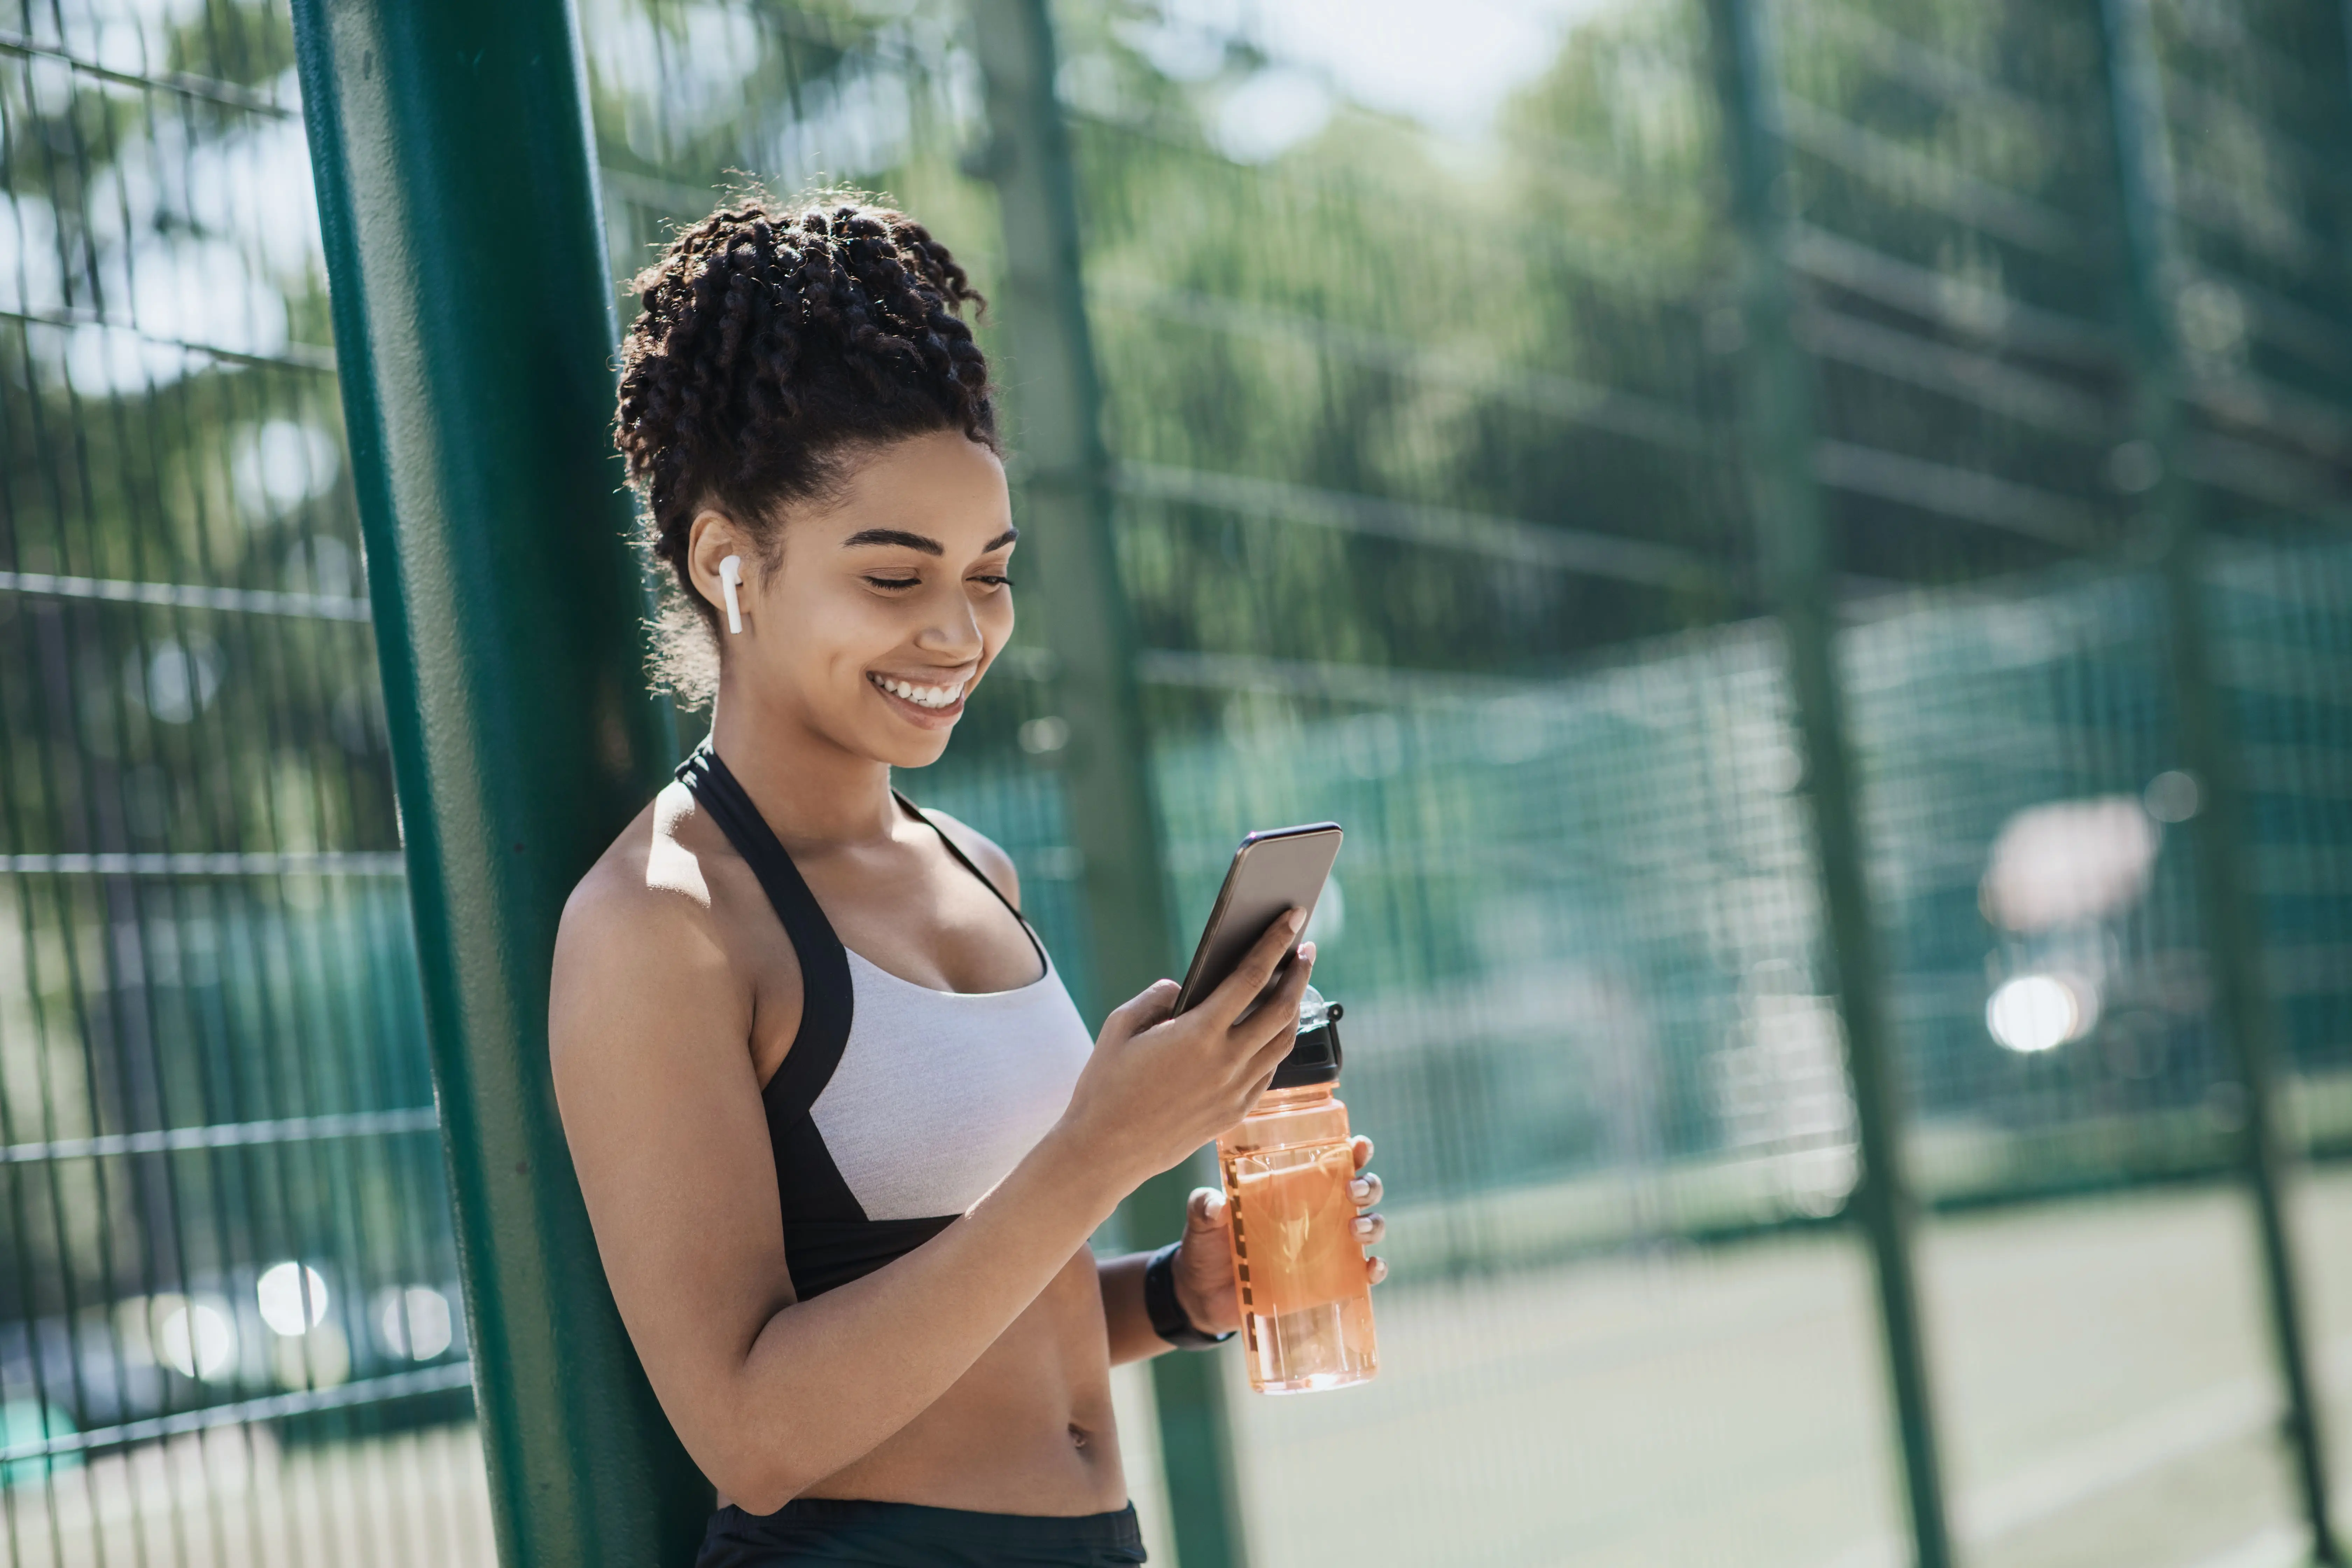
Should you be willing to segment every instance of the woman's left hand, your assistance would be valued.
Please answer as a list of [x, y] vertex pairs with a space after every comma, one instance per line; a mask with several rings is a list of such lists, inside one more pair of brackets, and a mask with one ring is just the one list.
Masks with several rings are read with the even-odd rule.
[[[1191, 1193], [1181, 1246], [1173, 1264], [1177, 1298], [1195, 1329], [1215, 1335], [1239, 1329], [1240, 1320], [1230, 1232], [1230, 1212], [1222, 1188], [1202, 1187]], [[1349, 1190], [1358, 1213], [1354, 1224], [1358, 1241], [1369, 1249], [1385, 1237], [1385, 1218], [1372, 1211], [1384, 1195], [1381, 1177], [1365, 1168], [1374, 1151], [1370, 1138], [1360, 1135], [1350, 1141], [1356, 1174]], [[1368, 1257], [1365, 1265], [1370, 1284], [1378, 1285], [1389, 1272], [1383, 1259]]]

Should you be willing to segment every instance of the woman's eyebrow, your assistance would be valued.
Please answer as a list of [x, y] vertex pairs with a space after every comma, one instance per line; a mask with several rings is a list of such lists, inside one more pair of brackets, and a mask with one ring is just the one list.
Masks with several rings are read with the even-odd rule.
[[[891, 546], [909, 548], [932, 556], [943, 556], [946, 551], [939, 541], [907, 531], [885, 528], [860, 530], [844, 540], [842, 548], [867, 546]], [[983, 546], [983, 553], [1015, 542], [1020, 535], [1017, 528], [1009, 528]]]
[[844, 540], [842, 548], [867, 546], [894, 546], [909, 548], [932, 556], [944, 556], [944, 546], [938, 541], [903, 530], [882, 528], [860, 530]]

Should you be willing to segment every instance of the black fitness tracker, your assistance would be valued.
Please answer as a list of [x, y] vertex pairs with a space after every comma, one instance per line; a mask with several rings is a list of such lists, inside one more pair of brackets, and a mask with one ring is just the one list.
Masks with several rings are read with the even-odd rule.
[[1144, 1269], [1144, 1303], [1153, 1331], [1167, 1343], [1181, 1349], [1199, 1350], [1218, 1346], [1234, 1337], [1234, 1330], [1216, 1335], [1207, 1335], [1194, 1326], [1178, 1299], [1174, 1277], [1174, 1262], [1181, 1242], [1170, 1244], [1150, 1254]]

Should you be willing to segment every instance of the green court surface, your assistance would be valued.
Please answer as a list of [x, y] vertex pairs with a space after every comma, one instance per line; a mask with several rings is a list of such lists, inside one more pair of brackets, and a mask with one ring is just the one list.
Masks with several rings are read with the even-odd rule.
[[[1685, 1248], [1381, 1293], [1383, 1375], [1368, 1387], [1300, 1399], [1235, 1398], [1257, 1568], [1309, 1564], [1555, 1564], [1561, 1568], [1872, 1568], [1906, 1563], [1865, 1258], [1843, 1237]], [[1963, 1561], [2004, 1568], [2281, 1568], [2300, 1560], [2283, 1455], [2273, 1435], [2279, 1408], [2247, 1258], [2252, 1244], [2242, 1198], [2234, 1189], [2198, 1187], [1987, 1212], [1926, 1225], [1921, 1256]], [[2301, 1184], [2297, 1212], [2315, 1276], [2305, 1281], [2337, 1443], [2336, 1474], [2352, 1476], [2352, 1173], [2322, 1171]]]

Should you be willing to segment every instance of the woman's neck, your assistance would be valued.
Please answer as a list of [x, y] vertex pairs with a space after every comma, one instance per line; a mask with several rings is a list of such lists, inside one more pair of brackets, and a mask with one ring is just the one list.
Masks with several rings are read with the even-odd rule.
[[847, 750], [815, 730], [797, 705], [763, 701], [723, 678], [713, 709], [712, 744], [787, 850], [807, 850], [887, 839], [895, 827], [899, 811], [891, 794], [889, 764]]

